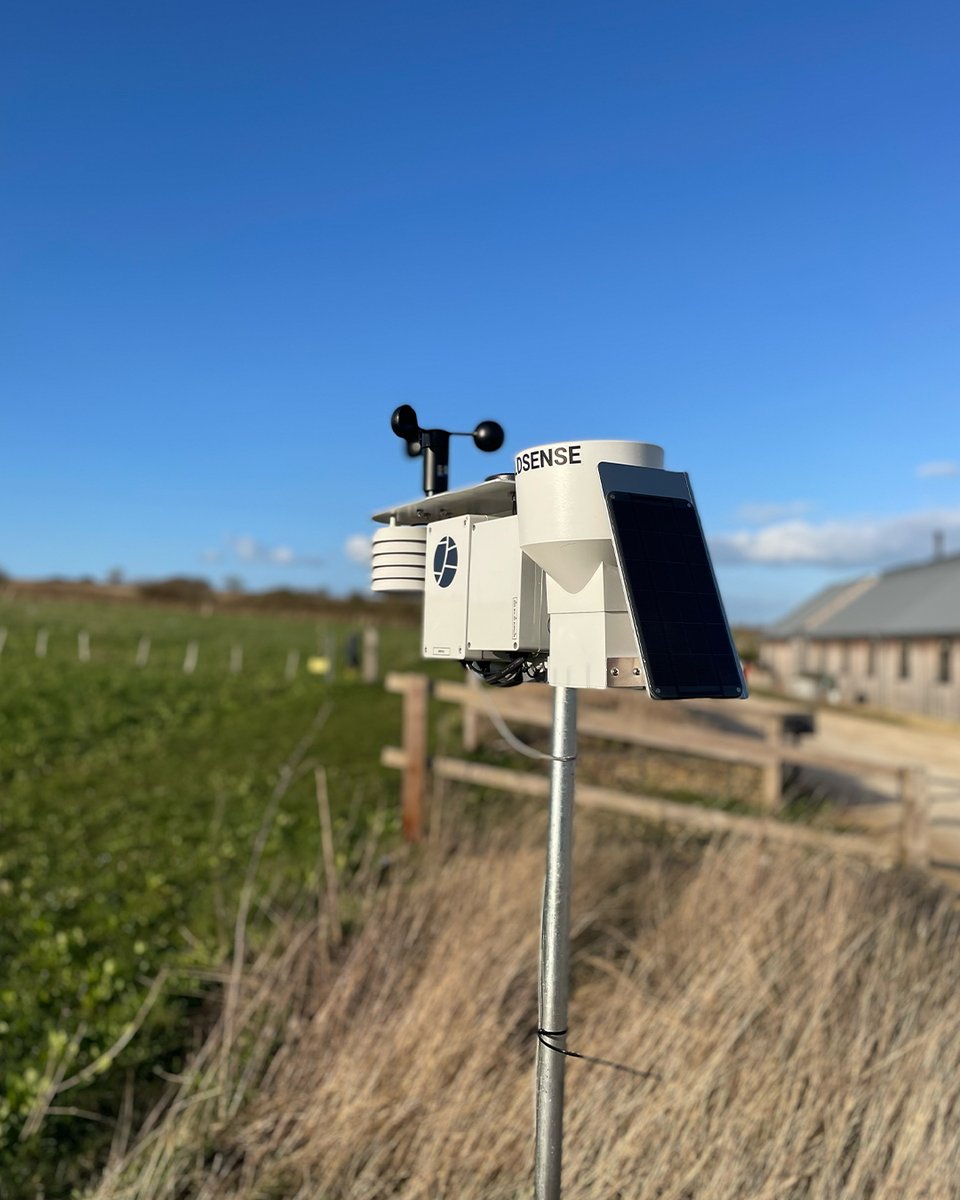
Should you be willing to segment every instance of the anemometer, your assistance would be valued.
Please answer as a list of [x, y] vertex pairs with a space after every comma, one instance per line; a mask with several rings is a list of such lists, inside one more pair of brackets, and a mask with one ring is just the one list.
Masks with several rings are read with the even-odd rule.
[[395, 410], [390, 423], [412, 457], [423, 456], [423, 498], [392, 506], [373, 515], [383, 527], [373, 537], [372, 590], [423, 595], [422, 652], [424, 658], [457, 660], [495, 687], [544, 682], [555, 687], [547, 857], [541, 940], [535, 1179], [537, 1200], [559, 1198], [569, 950], [569, 903], [576, 748], [576, 701], [578, 689], [630, 688], [644, 691], [652, 700], [746, 698], [747, 688], [721, 599], [688, 476], [665, 468], [663, 448], [649, 443], [614, 440], [563, 441], [518, 452], [510, 470], [455, 492], [448, 490], [449, 438], [468, 435], [482, 452], [501, 449], [505, 434], [497, 422], [481, 421], [470, 435], [420, 427], [416, 412], [406, 404]]
[[492, 452], [500, 449], [504, 440], [504, 429], [495, 421], [483, 421], [470, 433], [456, 433], [440, 429], [425, 429], [420, 427], [415, 409], [408, 405], [403, 405], [394, 410], [391, 419], [391, 426], [395, 434], [405, 440], [408, 455], [412, 457], [422, 456], [424, 460], [423, 473], [423, 486], [426, 497], [448, 489], [449, 445], [451, 436], [461, 436], [472, 437], [477, 448], [483, 451]]

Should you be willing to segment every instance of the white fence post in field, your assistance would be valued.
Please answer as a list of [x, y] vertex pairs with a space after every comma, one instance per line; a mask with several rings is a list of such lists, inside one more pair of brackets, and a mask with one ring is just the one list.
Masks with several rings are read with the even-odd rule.
[[296, 676], [299, 668], [300, 652], [296, 649], [288, 652], [285, 668], [285, 680], [292, 681]]
[[0, 654], [2, 654], [7, 638], [7, 631], [6, 627], [0, 627]]
[[229, 667], [230, 674], [238, 674], [242, 671], [243, 663], [243, 649], [241, 645], [233, 645], [230, 652]]
[[332, 682], [336, 678], [337, 670], [337, 638], [334, 632], [328, 631], [325, 640], [325, 655], [329, 664], [327, 676], [328, 681]]
[[45, 629], [39, 629], [36, 636], [35, 651], [36, 657], [41, 659], [46, 657], [48, 644], [48, 631]]
[[363, 633], [362, 656], [362, 679], [364, 683], [376, 683], [379, 677], [379, 631], [377, 626], [366, 626]]
[[89, 662], [91, 657], [90, 642], [90, 636], [88, 631], [82, 630], [78, 632], [78, 660], [84, 663]]
[[145, 635], [140, 637], [136, 653], [135, 661], [135, 665], [142, 668], [146, 666], [149, 660], [151, 645], [151, 639]]
[[192, 674], [196, 668], [199, 656], [199, 649], [197, 641], [192, 641], [187, 644], [183, 665], [183, 671], [187, 674]]

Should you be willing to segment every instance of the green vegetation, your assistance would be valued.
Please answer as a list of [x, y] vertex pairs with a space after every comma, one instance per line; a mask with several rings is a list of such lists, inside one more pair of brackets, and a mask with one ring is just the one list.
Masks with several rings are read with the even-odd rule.
[[[396, 777], [378, 766], [379, 747], [399, 735], [399, 701], [341, 669], [333, 682], [305, 672], [305, 659], [359, 629], [359, 621], [211, 614], [136, 606], [0, 599], [0, 627], [7, 631], [0, 659], [0, 1052], [0, 1196], [70, 1195], [70, 1188], [91, 1182], [105, 1151], [126, 1086], [133, 1088], [135, 1124], [165, 1085], [157, 1072], [178, 1073], [203, 1017], [214, 974], [230, 952], [237, 903], [253, 845], [283, 765], [326, 704], [330, 708], [282, 798], [264, 846], [257, 891], [283, 905], [317, 886], [320, 852], [313, 765], [325, 765], [341, 869], [349, 876], [352, 848], [367, 842], [371, 822], [386, 840], [396, 835]], [[380, 659], [394, 669], [416, 665], [416, 635], [410, 630], [383, 628]], [[200, 658], [192, 675], [182, 670], [186, 646], [195, 640]], [[144, 635], [151, 640], [148, 664], [135, 666], [137, 646]], [[90, 662], [78, 661], [79, 631], [89, 633]], [[291, 681], [284, 673], [290, 651], [300, 654], [300, 670]], [[232, 646], [243, 646], [243, 671], [228, 670]], [[139, 1015], [143, 1022], [127, 1046], [111, 1052]], [[83, 1074], [81, 1082], [54, 1095], [50, 1083]], [[161, 972], [164, 983], [148, 1013], [141, 1008]], [[268, 927], [271, 913], [263, 903], [252, 924]], [[46, 656], [37, 658], [37, 631], [48, 632]]]
[[[233, 953], [235, 923], [251, 861], [259, 863], [246, 945], [255, 955], [280, 913], [316, 896], [323, 884], [314, 766], [326, 768], [339, 876], [347, 894], [356, 871], [368, 880], [377, 852], [394, 844], [399, 834], [398, 777], [378, 766], [381, 745], [399, 741], [400, 701], [342, 668], [332, 680], [307, 673], [305, 661], [358, 632], [371, 606], [295, 614], [216, 607], [198, 592], [193, 608], [33, 596], [0, 596], [0, 1098], [0, 1200], [66, 1196], [93, 1183], [107, 1155], [120, 1112], [130, 1127], [138, 1128], [163, 1090], [180, 1075], [217, 1017], [223, 968]], [[381, 627], [381, 663], [392, 670], [423, 669], [414, 628]], [[603, 779], [637, 783], [638, 756], [603, 753]], [[487, 796], [465, 806], [476, 820], [514, 809], [516, 800]], [[662, 793], [688, 789], [674, 774], [642, 781]], [[439, 741], [456, 736], [457, 713], [441, 706]], [[183, 671], [189, 644], [199, 653], [193, 673]], [[433, 673], [461, 675], [454, 664], [432, 664]], [[585, 742], [583, 768], [589, 778], [592, 754]], [[291, 653], [298, 655], [299, 671], [287, 674]]]

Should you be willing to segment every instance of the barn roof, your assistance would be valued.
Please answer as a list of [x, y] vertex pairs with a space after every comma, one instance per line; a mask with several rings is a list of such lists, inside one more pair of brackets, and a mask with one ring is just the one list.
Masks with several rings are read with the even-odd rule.
[[953, 555], [830, 586], [806, 601], [768, 629], [767, 638], [784, 638], [804, 635], [814, 639], [863, 637], [960, 636], [960, 555]]

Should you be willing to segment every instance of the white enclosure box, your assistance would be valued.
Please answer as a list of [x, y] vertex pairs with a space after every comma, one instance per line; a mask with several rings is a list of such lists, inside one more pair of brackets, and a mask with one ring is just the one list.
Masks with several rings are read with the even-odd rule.
[[547, 598], [550, 615], [550, 637], [549, 682], [555, 686], [602, 688], [614, 686], [641, 687], [645, 685], [645, 677], [621, 579], [615, 565], [601, 563], [585, 586], [576, 593], [569, 593], [550, 577], [547, 582]]
[[467, 657], [476, 659], [524, 652], [533, 655], [548, 649], [547, 609], [544, 572], [520, 548], [517, 516], [475, 521], [472, 532], [468, 611]]
[[545, 579], [543, 571], [520, 550], [517, 518], [513, 516], [494, 520], [472, 514], [431, 523], [427, 528], [423, 655], [428, 658], [483, 659], [510, 657], [518, 652], [535, 653], [547, 650], [548, 639]]
[[461, 660], [465, 657], [467, 648], [467, 618], [471, 561], [471, 539], [478, 517], [462, 516], [433, 522], [427, 526], [423, 632], [423, 656], [429, 658], [450, 658]]

